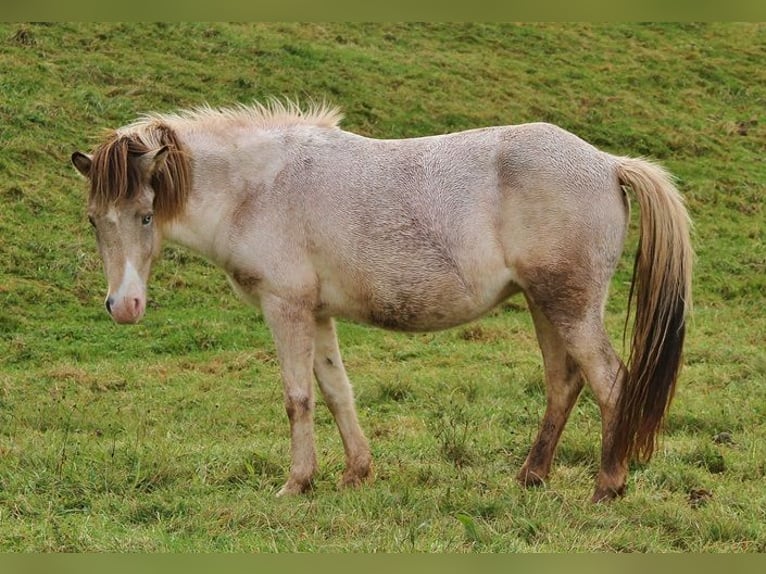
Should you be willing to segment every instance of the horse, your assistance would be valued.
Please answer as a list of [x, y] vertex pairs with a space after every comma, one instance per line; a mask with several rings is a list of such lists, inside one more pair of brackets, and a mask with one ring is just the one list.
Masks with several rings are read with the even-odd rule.
[[[526, 488], [546, 482], [561, 432], [586, 380], [599, 404], [601, 419], [601, 458], [592, 501], [608, 501], [624, 494], [631, 460], [649, 461], [655, 451], [680, 373], [686, 322], [691, 306], [692, 247], [690, 217], [672, 175], [655, 161], [607, 154], [562, 128], [546, 123], [483, 127], [459, 132], [402, 139], [373, 139], [341, 129], [342, 111], [326, 103], [306, 105], [275, 100], [225, 108], [202, 107], [140, 116], [130, 124], [109, 131], [90, 153], [73, 152], [71, 162], [90, 183], [87, 207], [109, 286], [104, 306], [116, 323], [136, 323], [145, 313], [150, 269], [166, 239], [200, 254], [224, 271], [236, 293], [247, 303], [258, 306], [271, 333], [277, 353], [291, 438], [289, 476], [277, 495], [295, 495], [310, 489], [317, 466], [313, 429], [314, 377], [336, 422], [345, 452], [345, 466], [339, 486], [357, 486], [372, 479], [372, 454], [357, 417], [354, 396], [338, 347], [336, 318], [393, 330], [421, 332], [446, 329], [476, 320], [513, 295], [524, 294], [542, 355], [547, 404], [538, 432], [516, 479]], [[623, 362], [612, 346], [603, 322], [609, 284], [623, 251], [630, 219], [630, 191], [640, 208], [639, 233], [625, 323], [633, 316], [627, 360]]]

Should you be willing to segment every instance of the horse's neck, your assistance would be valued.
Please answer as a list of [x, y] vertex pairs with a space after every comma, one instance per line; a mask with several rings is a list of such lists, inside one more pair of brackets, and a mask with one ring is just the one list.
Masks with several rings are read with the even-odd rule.
[[166, 225], [163, 230], [164, 239], [187, 248], [217, 264], [216, 233], [218, 226], [215, 215], [205, 213], [197, 207], [187, 205], [185, 213]]
[[190, 249], [218, 264], [223, 264], [226, 247], [224, 243], [229, 234], [232, 213], [254, 187], [270, 185], [285, 165], [285, 147], [278, 137], [268, 133], [252, 131], [238, 136], [211, 139], [198, 135], [189, 137], [186, 144], [193, 159], [193, 183], [184, 212], [174, 221], [166, 226], [164, 233], [167, 239]]

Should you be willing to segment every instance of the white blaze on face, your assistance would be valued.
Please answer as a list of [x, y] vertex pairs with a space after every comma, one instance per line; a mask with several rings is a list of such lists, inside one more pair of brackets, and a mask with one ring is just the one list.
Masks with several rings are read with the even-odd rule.
[[146, 288], [145, 283], [130, 260], [126, 260], [125, 266], [121, 283], [114, 294], [110, 292], [107, 298], [107, 306], [114, 320], [118, 323], [135, 323], [141, 319], [144, 313], [146, 305]]

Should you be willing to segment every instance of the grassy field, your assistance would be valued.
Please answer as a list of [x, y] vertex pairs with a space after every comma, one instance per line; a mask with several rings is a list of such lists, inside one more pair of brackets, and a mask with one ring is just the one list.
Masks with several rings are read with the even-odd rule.
[[[135, 551], [676, 552], [766, 552], [766, 265], [764, 196], [766, 182], [766, 26], [761, 24], [501, 25], [336, 24], [0, 24], [0, 551]], [[101, 129], [125, 124], [141, 112], [262, 100], [273, 95], [331, 101], [345, 110], [344, 128], [370, 136], [392, 138], [538, 120], [554, 122], [613, 153], [654, 157], [676, 174], [695, 223], [695, 315], [687, 338], [686, 365], [659, 451], [650, 464], [633, 466], [627, 496], [612, 505], [589, 504], [599, 451], [600, 421], [593, 398], [583, 393], [562, 439], [550, 481], [544, 488], [524, 491], [512, 480], [533, 439], [544, 405], [541, 360], [524, 300], [514, 298], [481, 322], [442, 333], [403, 335], [345, 323], [338, 325], [345, 361], [356, 390], [361, 422], [372, 443], [376, 481], [354, 492], [335, 487], [343, 465], [342, 447], [329, 413], [319, 402], [316, 418], [320, 469], [313, 492], [297, 499], [274, 498], [288, 471], [288, 427], [273, 346], [263, 320], [232, 295], [222, 273], [187, 251], [169, 246], [155, 268], [147, 317], [138, 327], [116, 327], [103, 311], [104, 280], [84, 209], [85, 187], [68, 161], [72, 151], [90, 147]], [[619, 347], [632, 259], [631, 244], [616, 276], [608, 309], [608, 326]]]

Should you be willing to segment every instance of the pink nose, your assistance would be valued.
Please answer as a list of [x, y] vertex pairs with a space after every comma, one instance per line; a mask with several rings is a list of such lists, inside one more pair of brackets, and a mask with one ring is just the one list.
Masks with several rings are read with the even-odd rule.
[[117, 323], [124, 324], [137, 323], [142, 317], [145, 310], [145, 304], [139, 297], [125, 297], [120, 300], [115, 300], [114, 296], [108, 296], [105, 302], [106, 309]]

